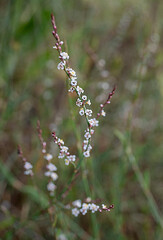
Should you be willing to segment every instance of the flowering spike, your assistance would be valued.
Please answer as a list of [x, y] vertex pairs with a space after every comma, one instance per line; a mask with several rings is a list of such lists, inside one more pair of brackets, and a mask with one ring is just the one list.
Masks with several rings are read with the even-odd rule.
[[56, 33], [57, 29], [55, 22], [55, 18], [53, 14], [51, 12], [51, 20], [53, 28]]
[[101, 208], [100, 206], [96, 204], [90, 199], [89, 201], [82, 203], [81, 200], [76, 200], [72, 202], [72, 204], [73, 208], [71, 209], [72, 213], [72, 216], [73, 214], [76, 218], [81, 212], [82, 215], [86, 215], [88, 211], [92, 211], [90, 212], [94, 213], [98, 211], [100, 212], [105, 211], [109, 211], [114, 208], [114, 205], [110, 205], [108, 208], [106, 205], [102, 204]]
[[76, 160], [76, 156], [74, 155], [70, 155], [69, 148], [65, 146], [64, 145], [64, 141], [56, 136], [55, 132], [52, 132], [52, 136], [54, 140], [54, 141], [58, 146], [60, 150], [60, 152], [58, 156], [58, 158], [63, 158], [65, 161], [65, 165], [69, 165], [70, 163], [74, 165], [74, 163]]
[[37, 131], [40, 142], [42, 146], [42, 153], [45, 154], [46, 152], [46, 145], [47, 145], [42, 136], [42, 130], [40, 125], [40, 121], [38, 119], [37, 124]]
[[100, 109], [98, 113], [97, 114], [96, 120], [97, 119], [101, 116], [104, 116], [105, 118], [106, 114], [104, 110], [104, 108], [106, 104], [110, 104], [110, 101], [112, 97], [115, 93], [116, 88], [116, 84], [113, 89], [109, 94], [107, 99], [106, 100], [103, 104], [100, 104]]
[[22, 160], [24, 163], [24, 167], [25, 169], [24, 174], [27, 175], [33, 176], [34, 175], [32, 169], [33, 168], [32, 164], [28, 161], [26, 161], [28, 160], [24, 157], [23, 152], [19, 144], [18, 148], [18, 152], [17, 150], [19, 156]]

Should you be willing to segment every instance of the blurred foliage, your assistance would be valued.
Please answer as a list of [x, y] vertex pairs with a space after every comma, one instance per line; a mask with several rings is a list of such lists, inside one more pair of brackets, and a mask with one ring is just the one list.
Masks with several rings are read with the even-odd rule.
[[[163, 20], [162, 16], [163, 8], [163, 0], [121, 0], [117, 1], [109, 0], [62, 0], [44, 1], [0, 0], [0, 49], [1, 53], [0, 66], [0, 184], [0, 239], [5, 240], [54, 239], [54, 231], [57, 239], [64, 233], [68, 239], [112, 239], [119, 240], [136, 239], [161, 240], [163, 233], [157, 217], [153, 212], [153, 206], [145, 193], [146, 188], [150, 189], [154, 197], [160, 216], [163, 211], [163, 166], [162, 162], [163, 150], [162, 144], [163, 140], [163, 79]], [[80, 118], [75, 103], [75, 98], [71, 97], [74, 108], [70, 110], [67, 94], [64, 74], [56, 69], [58, 61], [56, 52], [53, 50], [54, 40], [51, 33], [52, 29], [50, 19], [51, 11], [55, 16], [59, 33], [65, 44], [70, 56], [70, 65], [77, 71], [79, 84], [85, 91], [92, 101], [94, 112], [97, 112], [100, 103], [104, 101], [114, 84], [118, 85], [117, 90], [110, 106], [106, 109], [107, 115], [105, 119], [101, 119], [100, 125], [95, 134], [92, 157], [86, 161], [86, 167], [91, 190], [95, 198], [101, 198], [104, 202], [114, 203], [116, 208], [109, 213], [97, 214], [94, 221], [89, 214], [75, 219], [69, 211], [61, 212], [54, 206], [58, 212], [55, 222], [55, 228], [51, 229], [51, 223], [47, 208], [46, 180], [43, 176], [45, 166], [40, 151], [40, 146], [36, 131], [36, 120], [40, 119], [44, 137], [49, 144], [50, 151], [56, 156], [58, 152], [52, 141], [50, 132], [53, 128], [65, 141], [67, 146], [71, 146], [73, 153], [77, 152], [73, 123], [71, 115], [76, 119], [77, 128], [82, 131], [86, 127]], [[17, 155], [17, 146], [21, 142], [26, 157], [32, 161], [38, 176], [36, 184], [40, 190], [36, 189], [29, 178], [23, 175], [23, 166]], [[80, 177], [65, 200], [64, 205], [77, 198], [83, 199], [86, 197]], [[71, 172], [55, 157], [55, 162], [58, 167], [59, 182], [63, 188], [68, 181]], [[142, 184], [132, 164], [133, 158], [141, 173], [144, 181]], [[128, 151], [132, 147], [132, 153]]]

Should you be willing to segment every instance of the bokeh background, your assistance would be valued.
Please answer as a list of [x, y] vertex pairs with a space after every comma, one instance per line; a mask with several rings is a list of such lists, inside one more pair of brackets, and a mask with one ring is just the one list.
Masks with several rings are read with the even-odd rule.
[[[163, 212], [163, 101], [163, 4], [162, 0], [113, 0], [45, 0], [26, 1], [20, 0], [0, 0], [0, 7], [0, 100], [0, 240], [27, 240], [34, 239], [43, 240], [58, 239], [63, 240], [67, 239], [138, 240], [161, 240], [163, 236], [163, 221], [161, 216]], [[70, 146], [72, 152], [77, 152], [72, 115], [78, 130], [82, 132], [87, 126], [78, 113], [78, 109], [75, 105], [75, 96], [69, 96], [73, 104], [70, 109], [67, 93], [64, 74], [57, 70], [58, 59], [57, 54], [53, 48], [54, 40], [51, 33], [52, 29], [50, 18], [50, 13], [54, 13], [60, 36], [65, 42], [66, 49], [70, 56], [70, 64], [77, 72], [79, 85], [84, 88], [86, 93], [92, 101], [92, 107], [96, 113], [100, 103], [104, 101], [116, 83], [117, 89], [110, 105], [106, 107], [107, 116], [102, 118], [94, 136], [92, 157], [86, 161], [85, 174], [88, 178], [93, 198], [99, 199], [108, 204], [114, 203], [115, 207], [110, 213], [98, 213], [92, 218], [90, 214], [76, 218], [71, 215], [70, 211], [57, 212], [56, 226], [52, 229], [49, 214], [45, 206], [47, 194], [46, 188], [47, 180], [43, 175], [45, 165], [36, 131], [36, 121], [40, 120], [44, 137], [48, 143], [49, 150], [54, 154], [59, 176], [58, 184], [60, 189], [66, 185], [72, 172], [71, 168], [66, 168], [62, 162], [57, 159], [58, 151], [51, 138], [51, 129], [55, 130], [59, 136], [63, 138], [67, 146]], [[34, 168], [37, 175], [36, 184], [41, 190], [40, 195], [35, 189], [31, 180], [23, 174], [23, 165], [17, 154], [17, 144], [21, 144], [25, 155], [34, 164]], [[78, 198], [82, 199], [86, 198], [83, 185], [80, 176], [64, 201], [64, 205]]]

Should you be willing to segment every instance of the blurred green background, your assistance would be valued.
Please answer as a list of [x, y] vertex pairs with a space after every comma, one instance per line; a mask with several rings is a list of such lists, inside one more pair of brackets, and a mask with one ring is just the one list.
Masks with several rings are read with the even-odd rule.
[[[0, 0], [0, 7], [0, 135], [0, 240], [23, 240], [36, 239], [40, 240], [61, 239], [78, 239], [145, 240], [163, 240], [163, 221], [161, 215], [163, 211], [163, 122], [163, 18], [163, 0], [157, 0], [99, 0], [46, 0], [25, 1], [21, 0]], [[107, 204], [115, 203], [115, 209], [108, 213], [97, 213], [93, 219], [90, 214], [76, 218], [67, 210], [57, 214], [56, 226], [52, 231], [49, 215], [46, 209], [47, 201], [46, 185], [47, 181], [43, 175], [45, 163], [41, 155], [40, 146], [36, 130], [36, 121], [40, 120], [43, 131], [43, 136], [47, 140], [50, 151], [54, 154], [59, 176], [58, 184], [61, 188], [65, 186], [72, 172], [71, 168], [66, 168], [62, 162], [57, 159], [58, 150], [52, 141], [50, 133], [52, 129], [56, 131], [58, 135], [64, 139], [66, 145], [70, 146], [72, 153], [77, 153], [75, 136], [72, 119], [72, 114], [77, 125], [77, 129], [83, 131], [86, 127], [85, 122], [79, 117], [78, 109], [75, 105], [75, 97], [70, 96], [73, 103], [73, 109], [69, 106], [64, 74], [57, 70], [58, 58], [57, 54], [53, 48], [54, 40], [51, 33], [52, 29], [50, 18], [51, 12], [55, 15], [58, 31], [65, 44], [70, 56], [70, 64], [77, 72], [79, 84], [92, 101], [92, 107], [95, 113], [116, 83], [117, 90], [110, 105], [106, 107], [107, 116], [102, 118], [94, 136], [92, 157], [86, 161], [85, 173], [88, 178], [93, 197], [100, 198]], [[30, 179], [23, 174], [23, 165], [17, 155], [17, 144], [21, 144], [25, 155], [33, 164], [38, 177], [36, 181], [37, 186], [41, 189], [41, 193], [36, 192]], [[80, 177], [63, 203], [66, 204], [78, 198], [82, 199], [86, 197]]]

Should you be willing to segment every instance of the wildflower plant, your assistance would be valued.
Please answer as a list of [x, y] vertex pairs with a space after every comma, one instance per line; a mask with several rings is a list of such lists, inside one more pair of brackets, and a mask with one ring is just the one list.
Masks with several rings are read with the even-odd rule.
[[[73, 216], [78, 217], [78, 215], [85, 215], [89, 212], [93, 213], [106, 211], [107, 212], [114, 208], [114, 204], [108, 205], [109, 204], [100, 203], [95, 199], [90, 199], [91, 192], [89, 188], [85, 191], [88, 196], [85, 196], [84, 200], [78, 199], [72, 199], [72, 202], [67, 202], [65, 205], [66, 197], [70, 190], [73, 186], [81, 172], [83, 171], [82, 167], [82, 163], [90, 157], [93, 146], [92, 145], [92, 137], [95, 133], [96, 128], [100, 125], [99, 121], [101, 116], [104, 117], [107, 115], [104, 109], [106, 105], [110, 104], [111, 99], [115, 92], [115, 86], [113, 89], [108, 95], [106, 101], [99, 106], [99, 110], [95, 115], [91, 107], [91, 101], [82, 87], [78, 84], [76, 71], [69, 67], [68, 62], [70, 58], [68, 53], [63, 50], [64, 42], [60, 38], [57, 29], [54, 16], [51, 14], [51, 20], [53, 29], [52, 33], [55, 39], [55, 43], [53, 47], [58, 53], [59, 61], [57, 68], [60, 71], [64, 71], [68, 81], [68, 93], [74, 93], [76, 96], [76, 105], [79, 109], [79, 115], [85, 119], [86, 124], [86, 128], [83, 134], [82, 141], [78, 154], [72, 153], [69, 148], [63, 140], [53, 131], [52, 136], [54, 142], [57, 146], [59, 151], [58, 157], [59, 161], [63, 161], [63, 162], [68, 168], [71, 164], [73, 168], [72, 175], [68, 183], [62, 191], [60, 191], [60, 186], [58, 186], [57, 181], [61, 176], [58, 172], [54, 157], [47, 149], [47, 144], [42, 135], [42, 130], [40, 126], [40, 121], [37, 122], [37, 131], [39, 139], [41, 144], [42, 150], [42, 154], [45, 161], [45, 168], [44, 175], [48, 180], [47, 186], [47, 190], [49, 193], [49, 207], [58, 205], [63, 211], [70, 210]], [[18, 153], [24, 164], [25, 171], [24, 174], [29, 175], [33, 178], [37, 173], [33, 171], [33, 167], [31, 162], [27, 161], [23, 154], [22, 150], [19, 146]], [[56, 189], [58, 189], [57, 195], [56, 193]], [[86, 178], [85, 181], [89, 181]], [[62, 202], [64, 199], [64, 203]]]

